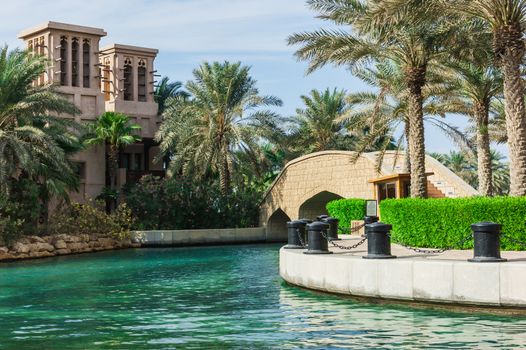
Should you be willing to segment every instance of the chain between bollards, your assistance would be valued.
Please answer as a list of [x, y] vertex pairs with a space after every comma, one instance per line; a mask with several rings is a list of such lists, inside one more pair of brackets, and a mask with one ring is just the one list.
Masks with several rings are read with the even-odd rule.
[[367, 237], [363, 238], [362, 240], [355, 244], [351, 246], [346, 246], [340, 245], [336, 243], [331, 239], [322, 231], [322, 236], [330, 243], [335, 247], [346, 250], [351, 250], [356, 248], [364, 243], [367, 239]]
[[393, 239], [392, 235], [390, 233], [389, 236], [393, 243], [400, 245], [405, 248], [411, 250], [412, 250], [417, 253], [430, 254], [440, 254], [453, 249], [455, 248], [462, 247], [464, 243], [465, 243], [474, 236], [471, 232], [469, 235], [462, 239], [454, 245], [449, 246], [445, 248], [437, 249], [424, 249], [416, 247], [409, 246], [402, 243]]
[[523, 242], [516, 239], [512, 237], [507, 234], [504, 234], [501, 236], [505, 238], [512, 243], [518, 244], [520, 246], [525, 249], [526, 249], [526, 242]]
[[301, 236], [300, 230], [297, 227], [296, 231], [298, 238], [298, 239], [300, 243], [303, 248], [306, 248], [307, 246], [304, 242]]
[[360, 226], [350, 227], [342, 228], [344, 227], [338, 227], [338, 231], [339, 230], [345, 233], [346, 232], [354, 233], [365, 227], [366, 224], [365, 223], [363, 224], [358, 225]]

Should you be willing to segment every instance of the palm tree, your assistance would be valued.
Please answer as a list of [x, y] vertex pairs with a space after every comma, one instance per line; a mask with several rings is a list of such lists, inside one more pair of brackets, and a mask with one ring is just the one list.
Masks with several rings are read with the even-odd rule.
[[347, 112], [348, 107], [345, 101], [346, 91], [330, 90], [328, 87], [325, 91], [311, 90], [310, 95], [301, 95], [305, 108], [298, 108], [296, 117], [292, 120], [295, 125], [291, 136], [295, 141], [295, 147], [299, 148], [302, 154], [334, 149], [347, 149], [350, 145], [348, 141], [350, 135], [346, 133], [345, 123], [336, 121]]
[[0, 50], [0, 191], [6, 195], [12, 182], [22, 178], [29, 178], [43, 185], [46, 192], [52, 194], [60, 194], [76, 187], [77, 179], [73, 164], [67, 159], [67, 154], [79, 149], [80, 127], [77, 123], [52, 116], [63, 113], [73, 115], [79, 112], [75, 106], [66, 100], [50, 85], [35, 85], [34, 81], [46, 71], [47, 61], [40, 56], [17, 50], [8, 51], [7, 46]]
[[461, 0], [458, 5], [468, 14], [482, 18], [489, 23], [493, 31], [493, 48], [497, 64], [501, 67], [504, 80], [504, 91], [506, 118], [506, 128], [508, 136], [508, 142], [510, 157], [510, 194], [516, 196], [526, 196], [526, 116], [524, 96], [525, 92], [524, 83], [521, 74], [521, 69], [526, 50], [523, 36], [526, 32], [526, 0]]
[[107, 145], [108, 164], [109, 164], [108, 172], [110, 180], [110, 188], [114, 189], [116, 185], [116, 175], [118, 167], [118, 157], [121, 147], [140, 141], [141, 137], [135, 134], [142, 128], [136, 124], [130, 124], [130, 118], [124, 114], [112, 112], [106, 112], [97, 118], [95, 123], [92, 126], [92, 135], [85, 140], [87, 145], [102, 144]]
[[479, 192], [485, 196], [489, 196], [493, 195], [491, 156], [489, 129], [489, 121], [492, 101], [498, 97], [501, 91], [502, 81], [500, 73], [491, 66], [491, 61], [488, 56], [475, 63], [464, 61], [454, 62], [450, 65], [453, 69], [450, 77], [460, 99], [450, 105], [453, 112], [456, 106], [460, 107], [458, 113], [464, 113], [470, 117], [475, 125], [476, 139], [476, 150], [478, 162], [478, 183]]
[[[476, 177], [478, 163], [470, 153], [453, 151], [448, 154], [432, 153], [430, 155], [454, 172], [470, 185], [476, 188], [480, 188], [477, 175]], [[494, 194], [501, 195], [506, 195], [509, 191], [509, 171], [508, 164], [504, 162], [504, 156], [492, 149], [490, 153], [492, 172], [492, 179]]]
[[281, 100], [272, 96], [261, 96], [256, 86], [256, 81], [250, 77], [250, 68], [239, 63], [204, 63], [193, 72], [194, 80], [186, 83], [186, 89], [192, 97], [187, 100], [176, 98], [169, 99], [164, 115], [164, 120], [156, 136], [160, 144], [162, 155], [171, 155], [170, 170], [172, 174], [191, 174], [203, 178], [211, 172], [219, 173], [221, 192], [227, 196], [231, 191], [232, 173], [238, 162], [240, 152], [246, 154], [255, 161], [260, 158], [258, 154], [260, 150], [259, 144], [262, 139], [270, 140], [279, 129], [279, 117], [273, 112], [259, 108], [269, 106], [281, 106]]
[[154, 98], [158, 105], [158, 113], [160, 116], [164, 112], [167, 99], [171, 97], [178, 97], [187, 98], [190, 96], [186, 91], [182, 90], [182, 83], [178, 81], [170, 82], [169, 77], [165, 76], [161, 80], [154, 90]]
[[[395, 16], [387, 16], [382, 1], [354, 1], [308, 0], [310, 6], [321, 13], [319, 17], [332, 21], [337, 24], [350, 26], [352, 33], [342, 30], [321, 30], [310, 33], [295, 34], [289, 38], [289, 44], [301, 44], [302, 46], [295, 54], [300, 60], [310, 60], [308, 73], [329, 63], [354, 67], [361, 64], [367, 64], [382, 59], [392, 59], [401, 63], [404, 74], [404, 81], [408, 92], [407, 98], [409, 129], [409, 151], [411, 159], [411, 197], [425, 197], [427, 193], [427, 182], [425, 174], [425, 148], [423, 115], [423, 98], [422, 91], [426, 84], [428, 67], [439, 62], [446, 54], [445, 48], [452, 44], [454, 34], [463, 32], [452, 24], [451, 20], [444, 20], [439, 12], [429, 12], [424, 15], [418, 7], [413, 7]], [[420, 13], [418, 20], [414, 20], [414, 13]]]
[[[366, 137], [362, 137], [356, 148], [356, 158], [368, 149], [378, 136], [386, 134], [393, 138], [396, 131], [402, 128], [404, 132], [396, 138], [394, 150], [400, 151], [405, 141], [405, 172], [410, 170], [410, 160], [408, 148], [409, 138], [408, 104], [407, 99], [408, 92], [404, 79], [404, 73], [400, 64], [391, 60], [382, 60], [373, 68], [356, 69], [353, 74], [379, 91], [377, 92], [359, 92], [350, 94], [347, 98], [350, 108], [350, 112], [342, 116], [340, 120], [345, 120], [351, 130], [356, 129], [360, 130], [365, 126], [371, 126], [371, 132]], [[470, 149], [472, 147], [469, 139], [460, 131], [442, 120], [446, 113], [452, 111], [451, 100], [452, 88], [444, 82], [442, 72], [429, 70], [426, 85], [423, 90], [423, 105], [424, 121], [436, 127], [461, 147]], [[391, 148], [384, 146], [379, 148], [376, 166], [378, 170], [381, 168], [385, 151]], [[398, 157], [394, 157], [393, 167], [397, 164]], [[453, 110], [458, 113], [458, 107]]]

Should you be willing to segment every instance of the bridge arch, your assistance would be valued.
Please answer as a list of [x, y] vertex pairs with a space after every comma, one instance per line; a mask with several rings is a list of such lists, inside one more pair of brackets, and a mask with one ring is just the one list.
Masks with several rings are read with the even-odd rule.
[[267, 229], [266, 230], [267, 240], [276, 241], [282, 241], [287, 239], [287, 222], [292, 220], [281, 208], [279, 208], [270, 216], [266, 225]]
[[328, 214], [326, 207], [327, 203], [333, 200], [342, 199], [343, 197], [335, 193], [327, 191], [322, 191], [309, 198], [302, 203], [299, 208], [298, 215], [299, 218], [308, 218], [313, 219], [317, 216], [323, 214]]

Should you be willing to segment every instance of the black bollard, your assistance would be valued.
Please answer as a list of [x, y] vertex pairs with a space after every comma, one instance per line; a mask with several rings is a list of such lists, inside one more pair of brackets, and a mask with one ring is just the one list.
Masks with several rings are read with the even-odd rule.
[[305, 243], [305, 231], [306, 223], [302, 221], [297, 220], [287, 222], [288, 236], [288, 244], [283, 247], [286, 249], [305, 249], [301, 242]]
[[[306, 246], [308, 243], [308, 237], [307, 232], [305, 227], [304, 232], [304, 237], [303, 235], [304, 243]], [[309, 224], [313, 222], [313, 220], [304, 218], [303, 219], [299, 219], [299, 221], [301, 221], [305, 223], [305, 225]]]
[[329, 217], [329, 215], [323, 214], [321, 215], [320, 215], [316, 217], [316, 221], [324, 221], [322, 220]]
[[327, 217], [322, 220], [324, 222], [329, 224], [328, 237], [332, 240], [340, 240], [338, 237], [338, 229], [339, 219], [331, 217]]
[[308, 251], [304, 252], [304, 254], [333, 254], [328, 249], [328, 243], [327, 239], [323, 235], [323, 234], [327, 235], [327, 231], [329, 228], [329, 224], [320, 221], [316, 221], [307, 225], [308, 241]]
[[371, 224], [367, 224], [365, 228], [368, 244], [368, 254], [362, 258], [366, 259], [383, 259], [396, 258], [396, 256], [391, 255], [391, 251], [390, 238], [389, 234], [392, 228], [392, 225], [386, 224], [380, 222], [376, 222]]
[[378, 216], [366, 216], [362, 219], [364, 220], [364, 224], [371, 224], [379, 221], [379, 220]]
[[481, 222], [470, 225], [473, 232], [474, 242], [474, 256], [472, 259], [468, 259], [469, 262], [502, 262], [508, 260], [501, 258], [500, 251], [500, 233], [501, 225], [493, 222]]

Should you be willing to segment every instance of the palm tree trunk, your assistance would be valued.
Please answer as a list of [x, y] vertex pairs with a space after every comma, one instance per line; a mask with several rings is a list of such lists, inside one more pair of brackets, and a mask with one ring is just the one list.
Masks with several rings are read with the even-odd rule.
[[408, 121], [409, 120], [405, 120], [404, 124], [404, 135], [406, 143], [406, 147], [404, 161], [404, 172], [409, 173], [410, 173], [411, 166], [411, 162], [409, 149], [410, 129], [410, 125]]
[[220, 183], [221, 191], [223, 195], [228, 195], [230, 192], [230, 171], [228, 159], [228, 152], [227, 147], [222, 146], [222, 159], [220, 167], [219, 176], [220, 174]]
[[522, 30], [513, 26], [507, 26], [495, 32], [494, 43], [498, 59], [501, 66], [504, 78], [504, 89], [506, 120], [506, 127], [507, 131], [510, 160], [510, 195], [515, 196], [522, 196], [526, 195], [526, 129], [524, 91], [524, 86], [521, 74], [521, 66], [525, 51], [524, 43], [522, 37]]
[[478, 190], [484, 196], [493, 196], [492, 171], [491, 162], [490, 143], [488, 129], [489, 109], [487, 104], [479, 104], [475, 105], [474, 114], [477, 126], [476, 135], [477, 158], [478, 166], [478, 179], [479, 183]]
[[113, 189], [116, 187], [116, 176], [118, 165], [118, 147], [114, 145], [110, 145], [110, 149], [108, 153], [108, 159], [109, 167], [108, 171], [110, 179], [110, 188]]
[[410, 126], [409, 129], [409, 141], [411, 185], [411, 197], [416, 198], [427, 198], [427, 181], [425, 173], [425, 142], [424, 129], [422, 88], [425, 84], [426, 65], [421, 67], [411, 68], [407, 69], [406, 74], [407, 83], [409, 91], [408, 102], [408, 118]]

